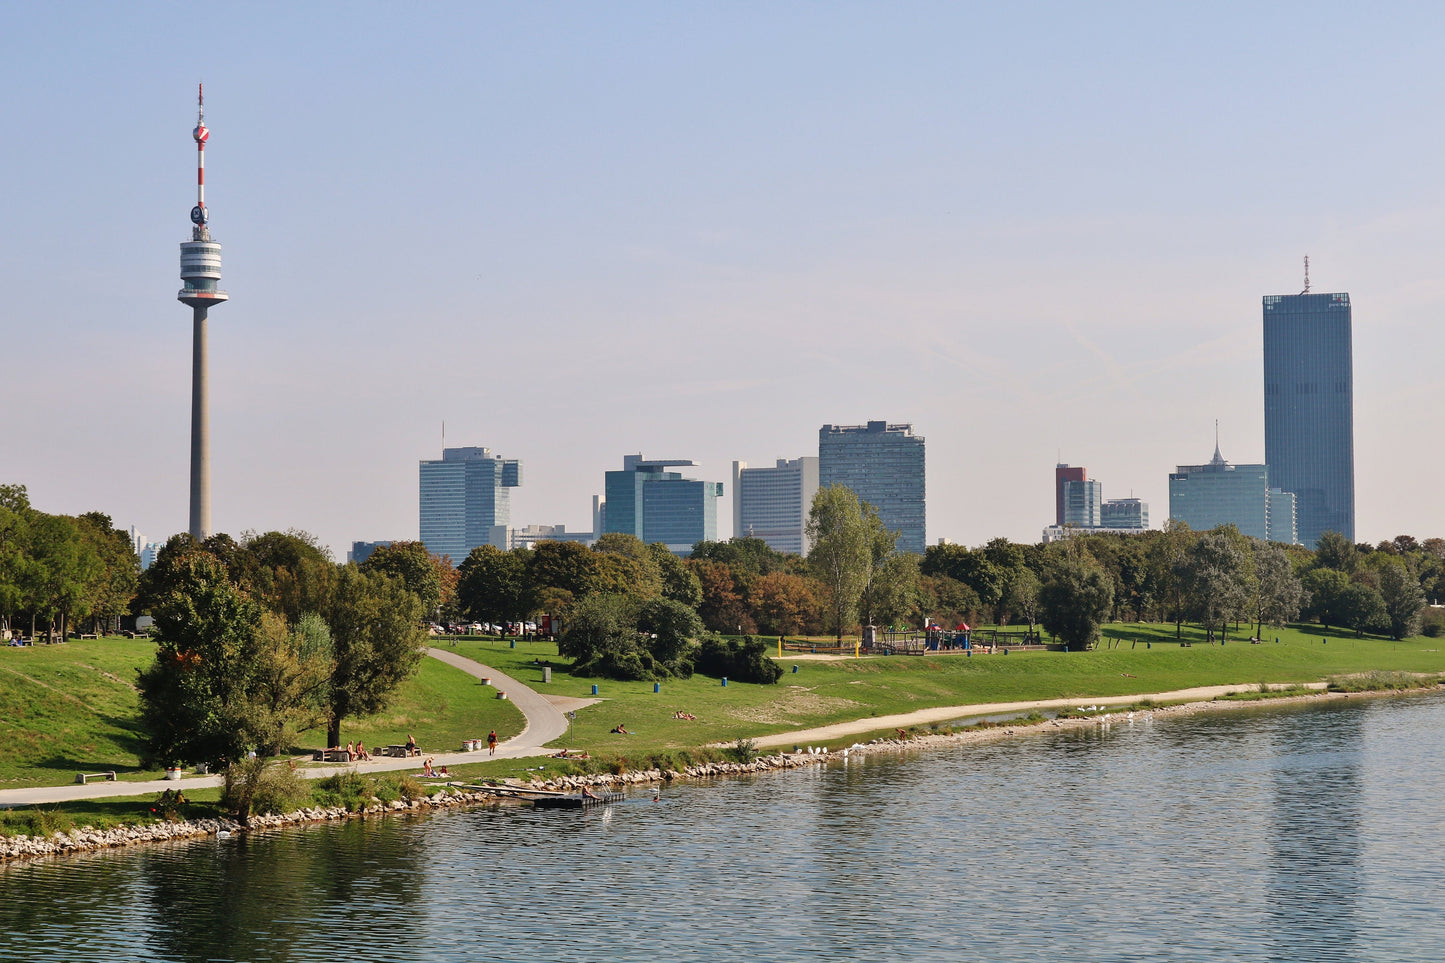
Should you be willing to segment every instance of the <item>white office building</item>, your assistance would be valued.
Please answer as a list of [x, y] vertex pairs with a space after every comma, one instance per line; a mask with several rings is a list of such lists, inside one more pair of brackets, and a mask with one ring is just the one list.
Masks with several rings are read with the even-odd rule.
[[779, 459], [773, 468], [749, 468], [746, 462], [733, 461], [733, 537], [752, 537], [761, 539], [778, 552], [805, 555], [808, 549], [805, 529], [812, 502], [819, 486], [819, 461], [817, 457], [804, 456], [793, 460]]

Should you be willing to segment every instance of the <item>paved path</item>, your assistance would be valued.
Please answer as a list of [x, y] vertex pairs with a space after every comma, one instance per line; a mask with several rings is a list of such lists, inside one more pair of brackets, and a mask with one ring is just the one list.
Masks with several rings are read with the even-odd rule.
[[[543, 746], [567, 733], [567, 716], [535, 690], [492, 668], [452, 652], [430, 647], [428, 654], [477, 678], [491, 678], [493, 686], [507, 693], [509, 699], [523, 713], [526, 723], [521, 734], [499, 745], [495, 757], [485, 752], [437, 752], [426, 750], [423, 758], [431, 757], [437, 767], [479, 762], [489, 758], [523, 758], [551, 754]], [[67, 786], [0, 790], [0, 808], [102, 798], [157, 794], [167, 789], [189, 789], [219, 787], [223, 781], [220, 775], [189, 776], [179, 781], [162, 780], [109, 782], [101, 780]], [[309, 767], [299, 770], [307, 778], [321, 778], [354, 768], [366, 772], [420, 770], [421, 759], [378, 757], [368, 762], [322, 767]]]
[[[758, 748], [769, 748], [799, 745], [886, 730], [975, 718], [983, 716], [1092, 705], [1128, 705], [1147, 699], [1169, 703], [1210, 701], [1217, 696], [1233, 692], [1258, 690], [1257, 684], [1243, 684], [1200, 687], [1161, 693], [1100, 697], [1096, 696], [930, 708], [904, 714], [868, 718], [822, 727], [760, 737], [753, 740]], [[1328, 683], [1304, 683], [1308, 689], [1323, 689]]]

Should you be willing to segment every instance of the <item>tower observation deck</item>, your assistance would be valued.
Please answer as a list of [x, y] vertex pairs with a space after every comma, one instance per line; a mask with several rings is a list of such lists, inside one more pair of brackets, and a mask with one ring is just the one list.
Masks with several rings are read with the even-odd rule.
[[193, 225], [190, 241], [180, 243], [180, 274], [185, 286], [178, 292], [177, 299], [193, 309], [193, 368], [189, 532], [195, 539], [204, 540], [211, 532], [209, 434], [207, 367], [207, 317], [210, 307], [228, 300], [228, 294], [218, 288], [221, 272], [221, 245], [211, 238], [208, 227], [209, 214], [204, 197], [204, 152], [210, 132], [204, 124], [203, 88], [198, 88], [198, 119], [193, 135], [198, 151], [197, 202], [189, 215]]

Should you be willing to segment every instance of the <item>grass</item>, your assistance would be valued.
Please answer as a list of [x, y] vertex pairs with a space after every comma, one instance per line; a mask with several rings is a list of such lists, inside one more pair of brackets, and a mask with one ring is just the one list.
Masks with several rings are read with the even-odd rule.
[[[1204, 645], [1199, 629], [1184, 628], [1186, 647], [1176, 644], [1173, 625], [1124, 624], [1106, 627], [1107, 647], [1080, 653], [1018, 652], [1008, 655], [851, 658], [827, 661], [783, 657], [785, 675], [777, 686], [761, 686], [697, 676], [688, 680], [665, 680], [655, 694], [651, 682], [621, 682], [572, 676], [551, 643], [473, 638], [456, 640], [455, 651], [499, 670], [545, 694], [589, 699], [596, 683], [601, 703], [578, 710], [571, 736], [554, 743], [590, 750], [596, 767], [652, 768], [648, 761], [670, 768], [729, 758], [719, 748], [766, 735], [941, 706], [1063, 698], [1138, 695], [1217, 684], [1265, 683], [1273, 687], [1379, 673], [1440, 673], [1445, 665], [1438, 640], [1419, 637], [1399, 643], [1377, 638], [1355, 639], [1309, 626], [1267, 631], [1267, 644]], [[124, 778], [154, 778], [137, 767], [136, 697], [128, 682], [154, 651], [148, 641], [111, 639], [0, 651], [0, 788], [67, 784], [78, 771], [116, 770]], [[495, 699], [495, 689], [430, 658], [387, 712], [343, 725], [343, 741], [364, 739], [370, 747], [401, 741], [409, 731], [429, 751], [448, 751], [495, 728], [503, 739], [521, 730], [524, 721], [511, 702]], [[574, 761], [498, 760], [453, 767], [454, 775], [472, 779], [577, 772]], [[302, 749], [320, 747], [325, 733], [304, 733]], [[552, 682], [543, 684], [539, 659], [553, 662]], [[695, 721], [672, 718], [679, 711], [697, 716]], [[631, 735], [609, 732], [623, 722]]]
[[[1276, 685], [1327, 680], [1332, 676], [1373, 671], [1440, 672], [1445, 664], [1436, 640], [1417, 638], [1402, 642], [1346, 638], [1308, 626], [1267, 632], [1270, 643], [1230, 642], [1224, 646], [1203, 644], [1202, 631], [1185, 627], [1183, 640], [1196, 643], [1184, 648], [1175, 642], [1173, 625], [1109, 625], [1115, 647], [1080, 653], [1019, 652], [1008, 655], [964, 657], [961, 653], [921, 657], [886, 657], [824, 661], [781, 658], [786, 674], [777, 686], [761, 686], [732, 682], [724, 689], [717, 679], [664, 680], [657, 694], [651, 682], [620, 682], [571, 676], [557, 660], [556, 646], [542, 642], [458, 641], [457, 651], [506, 673], [544, 693], [591, 699], [591, 685], [598, 684], [601, 704], [579, 710], [570, 744], [597, 753], [636, 757], [876, 716], [884, 716], [937, 706], [1063, 698], [1145, 694], [1219, 684], [1267, 683]], [[543, 684], [537, 660], [553, 660], [552, 683]], [[677, 710], [697, 715], [696, 722], [672, 718]], [[614, 735], [609, 730], [622, 722], [633, 735]]]
[[[142, 746], [137, 695], [133, 685], [137, 671], [154, 657], [154, 643], [145, 639], [108, 638], [99, 640], [77, 640], [54, 646], [0, 647], [0, 789], [71, 784], [77, 772], [115, 771], [120, 780], [158, 779], [160, 771], [142, 769], [139, 760]], [[442, 752], [460, 748], [462, 739], [481, 738], [493, 727], [503, 739], [522, 731], [525, 719], [510, 701], [496, 700], [494, 688], [434, 659], [424, 659], [416, 676], [401, 688], [390, 709], [377, 715], [342, 722], [343, 741], [365, 740], [370, 746], [400, 742], [411, 732], [423, 748]], [[303, 732], [298, 750], [321, 748], [325, 742], [324, 730]]]

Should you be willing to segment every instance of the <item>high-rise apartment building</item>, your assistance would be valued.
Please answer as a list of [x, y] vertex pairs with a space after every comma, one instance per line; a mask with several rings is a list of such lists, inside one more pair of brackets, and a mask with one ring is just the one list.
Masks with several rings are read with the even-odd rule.
[[1206, 531], [1222, 524], [1233, 524], [1245, 535], [1261, 539], [1292, 543], [1296, 541], [1291, 512], [1285, 509], [1283, 493], [1271, 493], [1268, 468], [1263, 464], [1233, 465], [1224, 460], [1217, 446], [1214, 455], [1208, 465], [1180, 465], [1169, 477], [1170, 518], [1184, 522], [1193, 530]]
[[778, 552], [806, 555], [809, 547], [806, 536], [806, 526], [813, 499], [819, 486], [819, 461], [817, 457], [805, 456], [793, 460], [779, 459], [773, 468], [749, 468], [746, 462], [733, 461], [733, 534], [735, 538], [750, 537], [761, 539]]
[[884, 421], [871, 421], [862, 426], [823, 425], [819, 434], [819, 487], [843, 485], [855, 492], [861, 500], [873, 506], [887, 529], [900, 533], [895, 547], [900, 551], [922, 554], [926, 544], [926, 496], [925, 439], [913, 433], [912, 424], [890, 424]]
[[1299, 295], [1267, 296], [1263, 299], [1265, 454], [1272, 485], [1295, 495], [1299, 541], [1312, 549], [1323, 531], [1335, 531], [1354, 541], [1352, 318], [1348, 293], [1311, 294], [1307, 292]]
[[649, 544], [662, 542], [675, 554], [688, 555], [696, 542], [717, 540], [717, 499], [723, 495], [723, 483], [691, 480], [668, 468], [695, 465], [691, 460], [646, 460], [639, 454], [624, 456], [623, 470], [605, 472], [605, 512], [601, 513], [602, 531], [632, 534]]
[[430, 553], [450, 558], [454, 565], [461, 565], [473, 548], [489, 544], [505, 549], [505, 531], [510, 522], [510, 489], [522, 485], [521, 462], [492, 455], [489, 449], [481, 447], [445, 448], [441, 460], [420, 461], [420, 539]]

